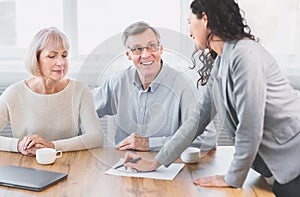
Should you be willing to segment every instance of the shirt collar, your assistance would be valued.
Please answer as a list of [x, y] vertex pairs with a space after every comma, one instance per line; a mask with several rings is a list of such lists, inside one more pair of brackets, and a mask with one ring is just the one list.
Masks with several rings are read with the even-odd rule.
[[138, 73], [136, 69], [134, 69], [133, 76], [133, 82], [134, 86], [136, 86], [139, 90], [143, 90], [142, 84], [138, 75]]
[[154, 92], [157, 87], [166, 76], [167, 74], [167, 65], [164, 65], [162, 59], [161, 62], [161, 68], [158, 74], [155, 78], [153, 82], [149, 85], [148, 89], [146, 90], [143, 89], [142, 84], [139, 77], [137, 70], [135, 68], [135, 72], [133, 74], [133, 84], [140, 90], [148, 92]]

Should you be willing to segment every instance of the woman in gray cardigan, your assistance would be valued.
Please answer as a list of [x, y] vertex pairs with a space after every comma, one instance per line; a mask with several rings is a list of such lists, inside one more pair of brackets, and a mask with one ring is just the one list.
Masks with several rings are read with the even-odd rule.
[[[204, 94], [199, 103], [199, 107], [189, 119], [176, 133], [170, 142], [165, 145], [153, 160], [143, 159], [136, 163], [126, 163], [125, 166], [141, 171], [151, 171], [156, 169], [161, 165], [167, 166], [176, 159], [184, 149], [190, 145], [195, 137], [201, 134], [208, 123], [214, 118], [216, 129], [225, 129], [234, 140], [235, 151], [232, 163], [225, 175], [206, 177], [195, 179], [194, 184], [201, 186], [226, 187], [242, 187], [250, 167], [267, 177], [273, 176], [275, 180], [272, 189], [276, 196], [286, 196], [293, 197], [300, 194], [300, 154], [299, 150], [300, 144], [300, 94], [289, 85], [288, 81], [280, 70], [274, 58], [259, 44], [241, 15], [238, 4], [233, 0], [195, 0], [191, 5], [191, 11], [189, 20], [191, 37], [195, 40], [196, 45], [204, 65], [198, 72], [200, 76], [198, 83], [205, 86]], [[126, 157], [126, 161], [138, 156], [129, 152]], [[210, 56], [215, 59], [213, 64], [209, 60]], [[203, 53], [204, 49], [208, 49], [208, 54]]]

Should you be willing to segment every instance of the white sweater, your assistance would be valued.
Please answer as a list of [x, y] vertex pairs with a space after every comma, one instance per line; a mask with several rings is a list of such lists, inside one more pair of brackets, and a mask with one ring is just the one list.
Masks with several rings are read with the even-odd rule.
[[[98, 117], [95, 110], [92, 95], [88, 87], [79, 81], [70, 80], [69, 84], [60, 92], [53, 94], [39, 94], [34, 92], [22, 81], [13, 84], [6, 89], [0, 97], [0, 127], [1, 131], [10, 121], [12, 131], [14, 138], [4, 137], [0, 136], [0, 150], [5, 151], [12, 151], [17, 152], [17, 144], [19, 139], [27, 135], [37, 134], [46, 139], [53, 142], [57, 150], [68, 151], [80, 150], [85, 149], [102, 146], [103, 142], [103, 136]], [[80, 135], [80, 126], [82, 131], [82, 135]]]

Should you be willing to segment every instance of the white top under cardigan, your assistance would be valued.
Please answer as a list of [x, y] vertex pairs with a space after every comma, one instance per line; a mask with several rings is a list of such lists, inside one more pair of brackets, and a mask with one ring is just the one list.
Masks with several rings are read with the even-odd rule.
[[[69, 84], [60, 92], [52, 94], [39, 94], [32, 91], [25, 83], [25, 81], [21, 81], [11, 85], [4, 91], [0, 98], [0, 127], [1, 131], [10, 121], [13, 138], [0, 136], [0, 150], [17, 152], [17, 144], [19, 139], [27, 135], [37, 134], [46, 139], [53, 142], [56, 149], [64, 151], [73, 151], [102, 146], [103, 136], [99, 121], [94, 106], [93, 100], [89, 88], [82, 83], [74, 80], [70, 80]], [[83, 127], [82, 134], [80, 136], [80, 125]]]

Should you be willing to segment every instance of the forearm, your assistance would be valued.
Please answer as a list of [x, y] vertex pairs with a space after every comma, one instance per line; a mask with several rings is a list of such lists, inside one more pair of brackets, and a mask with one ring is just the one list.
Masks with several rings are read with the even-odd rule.
[[160, 163], [155, 159], [150, 160], [143, 158], [137, 162], [133, 163], [128, 161], [139, 157], [141, 156], [137, 154], [129, 151], [129, 152], [126, 153], [125, 158], [124, 166], [127, 167], [138, 170], [138, 171], [142, 171], [146, 172], [150, 171], [154, 171], [161, 166], [161, 163]]
[[3, 151], [18, 152], [17, 146], [18, 142], [19, 139], [15, 138], [11, 138], [0, 136], [0, 150]]
[[72, 138], [53, 141], [53, 145], [54, 144], [56, 149], [58, 150], [62, 150], [63, 152], [72, 151], [89, 149], [103, 146], [103, 140], [100, 130], [99, 132], [95, 132], [81, 135], [82, 136], [77, 136]]
[[166, 166], [170, 165], [170, 163], [177, 159], [179, 157], [180, 153], [184, 151], [187, 147], [191, 145], [194, 139], [198, 134], [197, 131], [201, 132], [202, 131], [198, 130], [199, 120], [199, 111], [195, 109], [195, 114], [192, 115], [178, 130], [174, 135], [162, 148], [156, 156], [155, 159], [163, 165]]
[[155, 170], [161, 166], [161, 164], [158, 160], [154, 159], [153, 159], [152, 163], [151, 167], [152, 165], [153, 170]]
[[192, 146], [197, 147], [199, 147], [202, 152], [207, 152], [211, 150], [216, 148], [217, 144], [217, 138], [218, 136], [217, 131], [214, 126], [212, 121], [206, 128], [204, 132], [194, 140]]
[[164, 144], [173, 137], [171, 136], [167, 136], [169, 137], [162, 136], [164, 137], [149, 137], [149, 149], [152, 151], [159, 151]]

